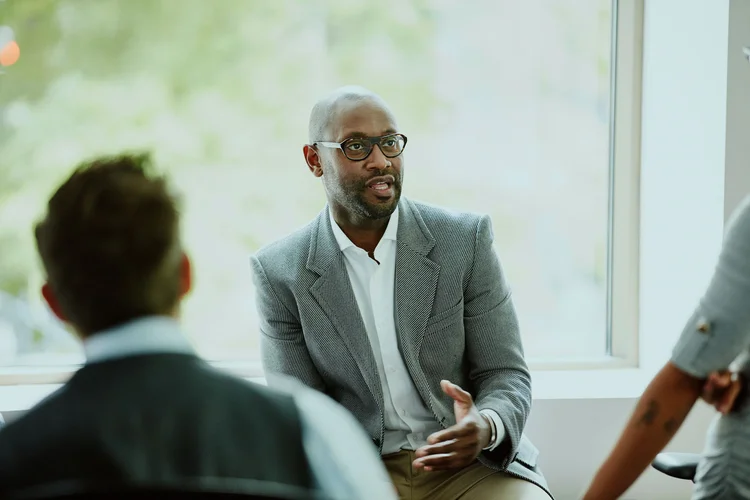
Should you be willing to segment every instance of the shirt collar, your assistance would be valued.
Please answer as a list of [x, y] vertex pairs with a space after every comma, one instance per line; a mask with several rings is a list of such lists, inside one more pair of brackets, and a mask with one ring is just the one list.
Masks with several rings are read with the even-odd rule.
[[[340, 250], [344, 251], [348, 248], [354, 245], [334, 220], [332, 212], [329, 207], [328, 213], [331, 225], [334, 236], [339, 246]], [[398, 205], [391, 215], [382, 240], [389, 240], [396, 241], [397, 239], [399, 216]]]
[[194, 354], [194, 350], [175, 319], [164, 316], [149, 316], [127, 322], [118, 326], [92, 334], [83, 341], [83, 347], [87, 362], [98, 362], [116, 358], [142, 354], [169, 353]]

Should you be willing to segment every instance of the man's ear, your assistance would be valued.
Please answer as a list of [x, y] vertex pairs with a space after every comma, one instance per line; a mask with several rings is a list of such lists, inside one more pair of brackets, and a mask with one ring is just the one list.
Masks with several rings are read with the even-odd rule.
[[56, 296], [49, 283], [45, 282], [42, 286], [41, 291], [43, 297], [45, 301], [48, 305], [50, 309], [54, 314], [57, 318], [64, 322], [68, 322], [66, 317], [61, 308]]
[[322, 177], [323, 173], [320, 156], [319, 153], [315, 147], [311, 145], [305, 145], [303, 148], [303, 152], [305, 159], [309, 169], [315, 177]]
[[181, 299], [185, 296], [191, 291], [192, 287], [192, 265], [190, 259], [184, 252], [181, 257], [180, 270], [180, 281], [181, 279], [180, 297]]

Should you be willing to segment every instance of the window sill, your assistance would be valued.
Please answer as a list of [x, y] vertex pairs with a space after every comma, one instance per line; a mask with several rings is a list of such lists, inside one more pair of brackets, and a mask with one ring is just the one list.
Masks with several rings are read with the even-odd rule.
[[[573, 370], [532, 370], [533, 396], [535, 400], [592, 399], [627, 399], [639, 397], [656, 371], [639, 368], [613, 368], [601, 367], [596, 368]], [[62, 383], [38, 383], [34, 384], [22, 383], [21, 384], [0, 386], [0, 413], [25, 411], [33, 406], [60, 387]], [[240, 375], [253, 382], [265, 384], [265, 380], [258, 371], [246, 366], [238, 371]]]

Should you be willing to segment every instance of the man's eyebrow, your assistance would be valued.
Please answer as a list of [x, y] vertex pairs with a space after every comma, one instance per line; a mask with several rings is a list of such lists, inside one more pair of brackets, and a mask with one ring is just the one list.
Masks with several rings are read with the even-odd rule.
[[[357, 131], [353, 131], [348, 133], [342, 138], [340, 142], [342, 142], [348, 139], [355, 138], [367, 138], [371, 136], [362, 132]], [[397, 133], [396, 129], [388, 128], [378, 136], [385, 136]]]

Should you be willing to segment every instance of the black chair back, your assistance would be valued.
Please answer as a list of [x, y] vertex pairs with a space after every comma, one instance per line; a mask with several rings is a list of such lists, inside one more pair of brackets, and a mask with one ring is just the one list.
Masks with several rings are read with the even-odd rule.
[[653, 468], [671, 477], [680, 479], [693, 481], [701, 455], [693, 453], [684, 453], [666, 452], [658, 454], [652, 465]]

